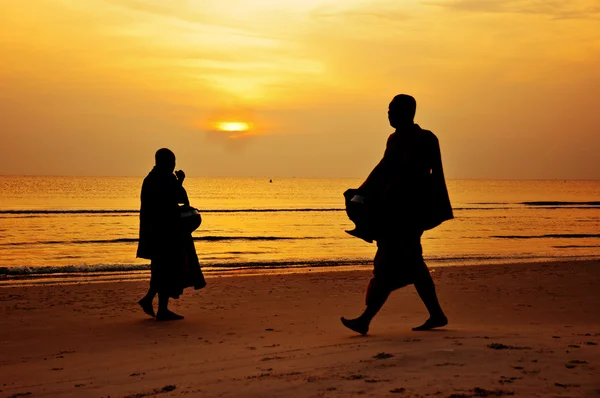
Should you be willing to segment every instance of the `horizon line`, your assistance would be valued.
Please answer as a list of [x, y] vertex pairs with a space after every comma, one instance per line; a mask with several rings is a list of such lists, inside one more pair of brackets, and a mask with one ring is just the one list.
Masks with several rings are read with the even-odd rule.
[[[497, 178], [491, 177], [483, 178], [479, 177], [475, 178], [470, 177], [456, 178], [448, 178], [447, 176], [446, 180], [451, 181], [561, 181], [600, 181], [600, 178], [561, 178], [557, 177], [551, 178], [505, 178], [507, 177]], [[366, 176], [362, 177], [328, 177], [306, 176], [230, 176], [223, 175], [219, 176], [186, 175], [186, 179], [191, 178], [226, 178], [249, 179], [266, 179], [270, 180], [277, 179], [330, 179], [351, 179], [355, 180], [362, 179], [366, 179]], [[97, 174], [74, 175], [52, 174], [0, 174], [0, 177], [31, 177], [36, 178], [43, 177], [88, 178], [144, 178], [146, 175], [105, 175]]]

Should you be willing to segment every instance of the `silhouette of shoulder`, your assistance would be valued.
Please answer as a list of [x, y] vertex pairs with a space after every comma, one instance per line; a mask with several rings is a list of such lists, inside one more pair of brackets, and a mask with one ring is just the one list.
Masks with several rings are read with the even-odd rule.
[[433, 132], [429, 130], [421, 129], [420, 133], [425, 140], [428, 144], [434, 144], [439, 145], [439, 141], [437, 137]]
[[394, 139], [395, 135], [396, 137], [396, 132], [395, 132], [391, 134], [390, 134], [387, 139], [386, 144], [386, 148], [388, 148]]
[[[419, 127], [418, 134], [417, 142], [421, 142], [423, 144], [428, 148], [439, 147], [439, 141], [436, 135], [432, 131], [423, 129]], [[394, 142], [398, 134], [396, 131], [388, 136], [386, 144], [386, 149], [388, 149], [392, 146], [394, 146]]]

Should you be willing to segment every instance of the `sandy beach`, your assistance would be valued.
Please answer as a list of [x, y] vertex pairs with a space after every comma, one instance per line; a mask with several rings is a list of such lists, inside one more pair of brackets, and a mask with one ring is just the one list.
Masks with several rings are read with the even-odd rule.
[[496, 265], [436, 268], [433, 274], [441, 301], [451, 322], [446, 329], [432, 332], [414, 332], [410, 329], [425, 320], [427, 314], [412, 285], [394, 293], [380, 314], [375, 319], [368, 337], [356, 336], [340, 324], [339, 316], [355, 317], [363, 308], [364, 289], [370, 275], [369, 271], [311, 272], [277, 275], [209, 277], [207, 289], [195, 292], [188, 290], [171, 308], [187, 317], [183, 321], [160, 323], [144, 315], [136, 303], [148, 285], [141, 282], [97, 283], [59, 286], [7, 287], [0, 289], [0, 396], [120, 397], [173, 396], [237, 397], [352, 397], [356, 396], [447, 397], [513, 396], [530, 397], [600, 397], [600, 261]]

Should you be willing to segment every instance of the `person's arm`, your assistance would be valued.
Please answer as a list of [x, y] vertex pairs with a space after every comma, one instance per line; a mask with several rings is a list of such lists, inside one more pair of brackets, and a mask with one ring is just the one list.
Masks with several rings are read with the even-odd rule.
[[177, 185], [176, 192], [177, 202], [185, 205], [189, 206], [189, 199], [186, 191], [182, 184], [185, 179], [185, 173], [181, 170], [176, 170], [175, 173], [176, 179], [178, 184]]
[[187, 193], [187, 192], [183, 186], [181, 186], [178, 195], [179, 193], [178, 203], [184, 204], [184, 205], [188, 206], [190, 205], [189, 200]]

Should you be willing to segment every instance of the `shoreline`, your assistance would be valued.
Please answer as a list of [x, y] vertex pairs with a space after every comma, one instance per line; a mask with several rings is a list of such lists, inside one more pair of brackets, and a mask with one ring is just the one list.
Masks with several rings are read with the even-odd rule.
[[364, 292], [371, 270], [277, 274], [209, 278], [207, 288], [197, 291], [187, 289], [179, 300], [172, 300], [172, 309], [187, 318], [177, 322], [157, 322], [143, 314], [136, 302], [147, 290], [147, 281], [0, 288], [0, 397], [29, 393], [33, 396], [89, 397], [198, 396], [242, 397], [351, 397], [355, 396], [462, 397], [510, 395], [532, 397], [600, 397], [600, 291], [600, 261], [556, 263], [532, 263], [435, 268], [433, 275], [441, 302], [451, 323], [437, 332], [412, 332], [410, 328], [422, 322], [427, 314], [412, 286], [395, 291], [374, 321], [368, 336], [362, 338], [341, 326], [339, 316], [357, 316], [363, 308]]
[[[81, 284], [91, 283], [136, 282], [150, 280], [149, 264], [144, 266], [149, 269], [126, 269], [122, 271], [108, 270], [110, 271], [58, 272], [25, 273], [14, 275], [0, 275], [0, 289], [9, 287], [42, 286]], [[298, 265], [266, 267], [255, 266], [245, 267], [203, 267], [204, 274], [207, 279], [224, 277], [272, 275], [281, 275], [312, 272], [370, 271], [372, 267], [372, 260], [364, 259], [340, 261], [339, 265], [319, 265], [319, 263], [332, 264], [332, 260], [317, 261], [313, 264], [298, 266]], [[505, 266], [525, 264], [565, 264], [595, 262], [600, 261], [600, 257], [589, 258], [579, 257], [564, 259], [550, 259], [542, 257], [533, 259], [519, 259], [514, 261], [500, 260], [492, 260], [488, 261], [474, 260], [470, 262], [459, 263], [430, 260], [426, 262], [431, 271], [440, 268], [494, 266]]]

